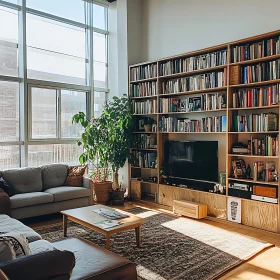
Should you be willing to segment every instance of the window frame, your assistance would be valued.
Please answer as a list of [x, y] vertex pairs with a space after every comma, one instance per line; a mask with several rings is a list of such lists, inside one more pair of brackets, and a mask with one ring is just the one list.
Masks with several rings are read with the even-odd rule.
[[[10, 3], [4, 0], [0, 0], [0, 6], [12, 9], [18, 11], [18, 26], [19, 38], [17, 46], [18, 48], [18, 77], [5, 75], [0, 75], [0, 80], [3, 81], [18, 82], [20, 87], [19, 92], [20, 99], [19, 102], [19, 113], [20, 117], [19, 126], [19, 132], [20, 136], [19, 141], [0, 141], [0, 146], [19, 146], [19, 151], [20, 167], [28, 166], [28, 146], [34, 145], [55, 144], [75, 144], [77, 139], [75, 138], [63, 138], [59, 137], [55, 139], [32, 139], [30, 127], [31, 114], [29, 101], [31, 93], [30, 91], [31, 87], [51, 88], [52, 89], [81, 91], [86, 92], [87, 108], [87, 115], [90, 119], [94, 114], [94, 92], [97, 91], [105, 94], [105, 98], [106, 100], [109, 92], [108, 85], [108, 42], [109, 38], [108, 25], [108, 6], [110, 5], [98, 0], [84, 0], [85, 5], [96, 4], [105, 7], [105, 30], [94, 27], [89, 24], [85, 24], [43, 12], [26, 7], [26, 0], [19, 0], [21, 4]], [[86, 44], [88, 49], [87, 51], [89, 62], [87, 68], [87, 85], [80, 85], [65, 83], [48, 81], [36, 79], [31, 79], [27, 77], [27, 56], [26, 33], [26, 17], [28, 13], [78, 27], [85, 28], [86, 34]], [[93, 66], [93, 33], [95, 32], [105, 35], [106, 41], [106, 64], [106, 88], [95, 87], [93, 79], [94, 75]]]

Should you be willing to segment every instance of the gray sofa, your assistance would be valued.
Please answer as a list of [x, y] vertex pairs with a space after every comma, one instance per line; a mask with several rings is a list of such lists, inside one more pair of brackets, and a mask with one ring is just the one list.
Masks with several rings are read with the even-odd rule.
[[83, 186], [81, 187], [63, 185], [66, 179], [68, 166], [64, 164], [51, 164], [33, 168], [30, 167], [0, 171], [0, 175], [7, 181], [12, 190], [12, 196], [10, 197], [11, 209], [11, 215], [13, 218], [20, 219], [58, 212], [62, 210], [92, 205], [93, 199], [93, 193], [91, 187], [90, 180], [84, 177]]

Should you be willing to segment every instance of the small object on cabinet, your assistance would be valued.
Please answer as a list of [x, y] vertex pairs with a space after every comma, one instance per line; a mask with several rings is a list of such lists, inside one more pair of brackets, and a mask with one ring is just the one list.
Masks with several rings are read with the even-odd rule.
[[236, 178], [246, 178], [246, 165], [244, 160], [242, 159], [237, 159], [239, 160], [234, 160], [232, 161], [233, 175]]

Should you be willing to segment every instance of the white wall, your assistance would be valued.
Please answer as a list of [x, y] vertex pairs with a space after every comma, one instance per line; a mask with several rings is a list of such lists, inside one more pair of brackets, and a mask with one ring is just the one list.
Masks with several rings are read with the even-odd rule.
[[[124, 94], [128, 94], [128, 66], [142, 60], [141, 54], [142, 52], [142, 0], [118, 0], [109, 5], [108, 16], [108, 28], [109, 32], [108, 53], [108, 70], [108, 83], [110, 92], [108, 98], [112, 98], [114, 96], [120, 96]], [[119, 181], [122, 182], [124, 187], [128, 187], [128, 166], [127, 164], [119, 171]]]
[[280, 22], [279, 18], [280, 0], [236, 0], [232, 1], [228, 0], [143, 0], [143, 17], [142, 46], [143, 52], [139, 57], [142, 61], [158, 59], [207, 47], [263, 33], [280, 29]]

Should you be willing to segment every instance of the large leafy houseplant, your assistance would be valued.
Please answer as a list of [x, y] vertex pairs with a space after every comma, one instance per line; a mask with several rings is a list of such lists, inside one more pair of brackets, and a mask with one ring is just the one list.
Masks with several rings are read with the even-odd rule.
[[[100, 170], [100, 169], [105, 172], [103, 181], [108, 179], [110, 167], [113, 172], [113, 189], [118, 190], [119, 186], [118, 175], [119, 169], [123, 167], [128, 159], [130, 159], [130, 150], [133, 140], [133, 133], [132, 135], [133, 125], [132, 116], [130, 108], [130, 102], [127, 95], [123, 95], [122, 97], [113, 97], [112, 101], [109, 101], [105, 104], [104, 109], [100, 117], [87, 120], [86, 116], [82, 111], [72, 117], [72, 121], [75, 123], [79, 123], [83, 126], [84, 131], [80, 140], [78, 140], [78, 145], [83, 145], [84, 150], [79, 159], [80, 163], [84, 164], [88, 162], [96, 166], [96, 170]], [[100, 175], [100, 171], [95, 172]]]

